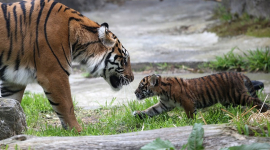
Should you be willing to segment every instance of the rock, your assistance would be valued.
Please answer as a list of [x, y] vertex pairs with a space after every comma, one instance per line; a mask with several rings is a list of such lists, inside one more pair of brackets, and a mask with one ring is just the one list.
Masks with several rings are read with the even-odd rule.
[[238, 14], [240, 17], [245, 11], [245, 2], [246, 4], [245, 0], [232, 0], [230, 3], [230, 13], [233, 14]]
[[20, 104], [17, 100], [1, 98], [0, 99], [0, 140], [8, 138], [12, 136], [20, 134], [25, 130], [27, 126], [26, 123], [25, 115], [22, 108]]
[[249, 15], [260, 18], [270, 18], [270, 8], [269, 10], [270, 5], [269, 0], [222, 0], [222, 5], [227, 8], [230, 12], [232, 14], [236, 14], [239, 16], [240, 16], [244, 13], [246, 13]]
[[246, 0], [246, 7], [245, 12], [246, 12], [250, 15], [261, 18], [270, 18], [270, 1], [268, 0]]

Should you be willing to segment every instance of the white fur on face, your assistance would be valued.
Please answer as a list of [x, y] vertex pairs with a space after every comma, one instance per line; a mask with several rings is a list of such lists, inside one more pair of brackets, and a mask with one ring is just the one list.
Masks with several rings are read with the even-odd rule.
[[97, 65], [98, 65], [98, 67], [94, 73], [92, 74], [95, 76], [101, 76], [104, 68], [105, 68], [105, 59], [103, 58], [105, 54], [101, 55], [99, 56], [101, 57], [97, 57], [91, 58], [87, 61], [87, 67], [91, 73], [93, 70], [94, 70]]

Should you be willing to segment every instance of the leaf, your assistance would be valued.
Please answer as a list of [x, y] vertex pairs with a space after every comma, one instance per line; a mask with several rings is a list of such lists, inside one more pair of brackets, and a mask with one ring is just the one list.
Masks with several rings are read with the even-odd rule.
[[254, 143], [250, 145], [232, 146], [234, 147], [225, 148], [219, 149], [222, 150], [269, 150], [270, 148], [270, 144], [266, 143]]
[[202, 128], [202, 124], [199, 124], [195, 123], [193, 127], [193, 129], [189, 137], [188, 142], [188, 148], [186, 149], [191, 150], [200, 150], [204, 149], [202, 145], [203, 143], [204, 129]]
[[175, 148], [171, 143], [170, 141], [166, 140], [165, 141], [160, 139], [161, 138], [157, 138], [157, 139], [150, 143], [142, 147], [140, 150], [175, 150]]

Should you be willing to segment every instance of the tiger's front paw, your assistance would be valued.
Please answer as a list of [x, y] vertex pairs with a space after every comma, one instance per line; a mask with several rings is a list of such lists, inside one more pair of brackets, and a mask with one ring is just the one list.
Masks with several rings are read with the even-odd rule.
[[147, 114], [146, 116], [145, 112], [139, 111], [134, 111], [133, 114], [133, 116], [137, 117], [137, 116], [141, 119], [146, 118]]

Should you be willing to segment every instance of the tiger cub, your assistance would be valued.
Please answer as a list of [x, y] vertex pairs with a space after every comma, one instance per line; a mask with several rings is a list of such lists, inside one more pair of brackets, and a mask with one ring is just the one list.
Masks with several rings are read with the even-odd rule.
[[235, 106], [238, 105], [253, 105], [251, 106], [257, 105], [256, 108], [259, 109], [262, 107], [262, 112], [269, 110], [267, 105], [262, 106], [262, 102], [258, 98], [255, 91], [251, 81], [248, 77], [243, 74], [239, 73], [231, 72], [223, 72], [225, 73], [220, 73], [193, 79], [186, 79], [174, 77], [163, 77], [154, 74], [143, 78], [135, 92], [137, 99], [140, 100], [150, 97], [155, 96], [160, 96], [160, 102], [147, 109], [142, 111], [136, 111], [132, 114], [136, 116], [138, 115], [141, 119], [147, 115], [151, 117], [161, 114], [162, 112], [166, 112], [170, 111], [176, 107], [182, 106], [186, 113], [188, 118], [193, 118], [193, 114], [196, 113], [196, 108], [205, 108], [213, 105], [219, 102], [220, 103], [225, 106], [232, 104]]

